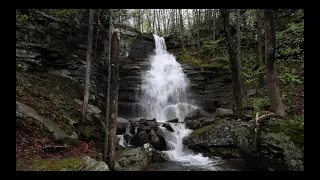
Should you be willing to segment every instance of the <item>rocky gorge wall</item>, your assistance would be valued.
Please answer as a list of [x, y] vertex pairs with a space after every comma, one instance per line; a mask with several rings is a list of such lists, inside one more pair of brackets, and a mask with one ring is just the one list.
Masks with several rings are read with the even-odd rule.
[[[23, 68], [28, 71], [42, 71], [55, 74], [73, 79], [83, 85], [85, 77], [87, 29], [84, 25], [87, 20], [86, 16], [81, 17], [78, 24], [74, 25], [62, 20], [54, 18], [36, 10], [29, 10], [26, 22], [16, 24], [16, 60], [17, 68]], [[148, 56], [152, 54], [155, 47], [154, 38], [152, 34], [144, 33], [126, 29], [126, 34], [130, 34], [130, 38], [134, 38], [131, 44], [121, 51], [119, 74], [120, 79], [119, 92], [119, 116], [124, 117], [139, 117], [139, 87], [141, 84], [142, 76], [149, 67], [150, 63]], [[201, 72], [198, 67], [185, 63], [181, 63], [185, 73], [190, 81], [190, 88], [189, 97], [193, 103], [209, 112], [213, 112], [217, 107], [231, 108], [230, 104], [232, 96], [231, 79], [229, 74], [222, 74], [211, 72]], [[106, 27], [100, 26], [99, 37], [97, 40], [97, 47], [95, 47], [96, 35], [96, 30], [94, 30], [94, 36], [92, 66], [91, 89], [90, 103], [97, 106], [103, 111], [105, 99], [104, 95], [107, 88], [107, 76], [106, 57], [103, 56], [104, 44], [107, 39]], [[122, 34], [121, 39], [128, 39], [128, 35]], [[166, 44], [173, 44], [167, 41]], [[17, 15], [22, 13], [17, 11]], [[170, 46], [168, 48], [175, 48]]]

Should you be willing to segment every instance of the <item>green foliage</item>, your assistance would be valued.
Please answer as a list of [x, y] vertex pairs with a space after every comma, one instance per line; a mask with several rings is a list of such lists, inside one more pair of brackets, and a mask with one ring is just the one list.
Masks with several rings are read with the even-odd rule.
[[296, 23], [292, 22], [287, 24], [285, 29], [282, 31], [276, 32], [276, 36], [277, 40], [276, 43], [278, 48], [277, 53], [277, 58], [281, 60], [281, 59], [286, 60], [290, 58], [294, 60], [303, 61], [304, 59], [304, 22], [303, 20], [300, 22]]
[[216, 54], [223, 54], [227, 53], [227, 48], [223, 46], [220, 45], [222, 41], [226, 40], [225, 39], [224, 37], [214, 41], [210, 38], [204, 38], [202, 39], [202, 43], [203, 43], [200, 49], [200, 53], [204, 55], [209, 55], [211, 57], [215, 55]]
[[249, 104], [249, 105], [253, 107], [255, 112], [253, 114], [255, 115], [256, 112], [264, 111], [265, 110], [265, 106], [266, 107], [270, 104], [269, 99], [270, 98], [254, 98], [256, 99], [252, 99], [248, 102]]
[[264, 73], [265, 66], [258, 67], [258, 59], [255, 54], [251, 53], [243, 53], [243, 75], [244, 81], [246, 84], [257, 83], [258, 81], [259, 75], [260, 73]]
[[298, 76], [291, 73], [291, 70], [288, 68], [283, 66], [279, 66], [278, 75], [278, 79], [282, 81], [285, 85], [296, 85], [301, 83], [301, 81], [302, 80], [298, 79]]
[[60, 19], [69, 20], [70, 20], [74, 19], [79, 11], [79, 9], [47, 9], [43, 11], [45, 12], [45, 13]]
[[19, 24], [26, 25], [30, 22], [28, 22], [29, 19], [27, 15], [25, 14], [20, 14], [16, 15], [16, 23]]

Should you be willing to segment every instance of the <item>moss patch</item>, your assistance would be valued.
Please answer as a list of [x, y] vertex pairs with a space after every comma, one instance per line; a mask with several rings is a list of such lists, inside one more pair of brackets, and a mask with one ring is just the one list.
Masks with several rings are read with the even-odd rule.
[[74, 129], [70, 122], [71, 120], [77, 122], [80, 117], [79, 106], [73, 99], [81, 99], [83, 93], [82, 91], [83, 87], [76, 82], [70, 79], [47, 73], [35, 72], [22, 72], [16, 71], [16, 97], [17, 101], [21, 102], [33, 108], [41, 115], [51, 120], [60, 126], [61, 129], [67, 131], [73, 131]]
[[177, 60], [178, 62], [189, 63], [197, 66], [200, 67], [200, 68], [202, 72], [212, 71], [216, 71], [222, 72], [231, 70], [230, 69], [230, 65], [229, 61], [228, 56], [227, 54], [223, 54], [215, 57], [215, 59], [211, 59], [207, 57], [203, 56], [198, 57], [197, 55], [190, 50], [182, 51], [181, 49], [178, 49], [174, 50], [169, 51], [174, 54], [177, 58]]
[[196, 135], [200, 135], [210, 130], [215, 127], [215, 124], [210, 124], [212, 125], [205, 126], [199, 129], [194, 130], [191, 134], [191, 136]]
[[63, 169], [69, 171], [76, 171], [84, 165], [86, 163], [79, 157], [67, 157], [69, 158], [55, 159], [57, 158], [43, 159], [33, 159], [29, 160], [18, 158], [16, 161], [16, 170], [21, 171], [59, 171]]
[[266, 121], [266, 123], [262, 126], [262, 130], [267, 132], [274, 133], [281, 133], [281, 132], [290, 137], [290, 141], [291, 139], [294, 143], [299, 145], [302, 146], [304, 145], [304, 126], [302, 126], [301, 122], [300, 122], [296, 119], [292, 119], [287, 121], [282, 120], [272, 121]]

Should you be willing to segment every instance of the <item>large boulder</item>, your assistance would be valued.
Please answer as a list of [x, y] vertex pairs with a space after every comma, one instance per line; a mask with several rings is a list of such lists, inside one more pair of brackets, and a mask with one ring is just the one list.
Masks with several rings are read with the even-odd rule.
[[88, 156], [84, 156], [82, 159], [84, 160], [85, 164], [83, 169], [80, 170], [83, 171], [110, 171], [108, 166], [105, 162], [101, 161], [97, 161], [94, 159]]
[[120, 117], [118, 117], [117, 120], [117, 134], [124, 134], [129, 127], [129, 125], [130, 125], [128, 120]]
[[130, 144], [131, 144], [138, 147], [143, 145], [143, 144], [147, 143], [149, 138], [147, 133], [145, 131], [141, 131], [137, 133], [131, 138]]
[[116, 151], [116, 163], [115, 170], [118, 171], [144, 171], [147, 167], [149, 162], [153, 161], [152, 160], [153, 149], [151, 145], [147, 143], [140, 147], [121, 150]]
[[164, 147], [162, 147], [162, 144], [160, 139], [154, 130], [151, 130], [149, 134], [150, 143], [155, 149], [160, 150], [164, 149]]
[[207, 112], [203, 110], [199, 109], [196, 109], [192, 111], [187, 114], [184, 120], [184, 121], [189, 120], [196, 120], [201, 118], [205, 118], [203, 117], [208, 118], [212, 116]]
[[215, 118], [222, 118], [229, 117], [233, 117], [233, 115], [234, 115], [232, 110], [221, 108], [217, 108], [215, 112]]
[[169, 160], [169, 159], [166, 154], [160, 151], [155, 150], [153, 153], [152, 160], [152, 162], [164, 162]]
[[168, 131], [173, 132], [174, 132], [174, 130], [170, 124], [169, 123], [165, 123], [161, 126], [167, 129]]
[[[204, 126], [203, 123], [206, 119], [212, 117], [209, 113], [203, 110], [199, 109], [195, 109], [187, 114], [184, 120], [186, 127], [192, 129], [196, 129], [200, 128]], [[209, 123], [205, 123], [206, 125]]]
[[301, 147], [301, 138], [297, 137], [303, 135], [303, 131], [299, 125], [292, 125], [294, 122], [284, 122], [281, 120], [267, 120], [262, 127], [262, 131], [260, 137], [260, 150], [258, 156], [256, 152], [252, 150], [255, 133], [253, 130], [254, 125], [253, 121], [249, 122], [237, 121], [225, 119], [214, 120], [214, 123], [208, 126], [205, 126], [192, 132], [189, 136], [183, 139], [183, 144], [187, 145], [190, 148], [203, 153], [207, 156], [219, 156], [224, 158], [235, 157], [241, 157], [249, 164], [264, 170], [285, 170], [304, 171], [304, 162], [303, 147]]

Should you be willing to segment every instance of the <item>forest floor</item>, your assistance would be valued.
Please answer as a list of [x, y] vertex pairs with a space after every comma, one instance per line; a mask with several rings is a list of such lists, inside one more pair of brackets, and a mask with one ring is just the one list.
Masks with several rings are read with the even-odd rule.
[[[82, 87], [74, 81], [70, 79], [47, 73], [37, 72], [24, 72], [16, 71], [16, 100], [33, 108], [42, 116], [53, 121], [55, 123], [64, 131], [74, 131], [75, 127], [69, 122], [77, 122], [80, 117], [79, 106], [73, 99], [81, 99], [82, 95]], [[97, 154], [93, 142], [80, 141], [79, 147], [69, 146], [62, 151], [54, 153], [44, 152], [43, 148], [50, 146], [58, 146], [61, 144], [53, 143], [49, 138], [49, 131], [40, 123], [24, 119], [17, 125], [16, 132], [16, 170], [59, 170], [64, 168], [68, 169], [77, 168], [77, 161], [75, 160], [69, 161], [73, 158], [78, 158], [79, 156], [86, 155], [93, 157]]]

